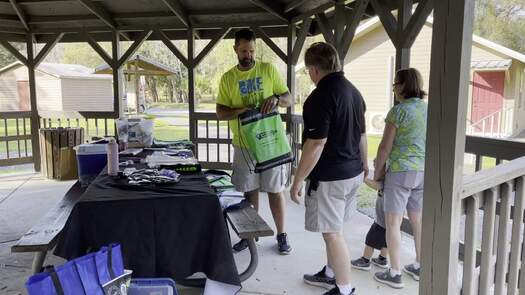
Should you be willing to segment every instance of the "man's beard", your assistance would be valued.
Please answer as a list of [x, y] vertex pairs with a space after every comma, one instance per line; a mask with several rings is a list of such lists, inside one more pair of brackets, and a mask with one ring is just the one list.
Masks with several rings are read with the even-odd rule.
[[246, 68], [252, 66], [254, 63], [254, 59], [250, 58], [245, 58], [243, 59], [239, 59], [239, 63], [242, 67]]

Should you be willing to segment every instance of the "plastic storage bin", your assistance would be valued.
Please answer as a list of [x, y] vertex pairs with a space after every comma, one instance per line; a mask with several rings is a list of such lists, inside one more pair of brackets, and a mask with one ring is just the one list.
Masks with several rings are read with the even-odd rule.
[[135, 278], [131, 280], [130, 285], [128, 289], [128, 295], [178, 295], [175, 283], [172, 279], [168, 278], [159, 278], [135, 279]]
[[106, 144], [83, 144], [75, 147], [76, 151], [78, 171], [79, 180], [82, 186], [86, 186], [93, 181], [107, 164], [107, 159]]

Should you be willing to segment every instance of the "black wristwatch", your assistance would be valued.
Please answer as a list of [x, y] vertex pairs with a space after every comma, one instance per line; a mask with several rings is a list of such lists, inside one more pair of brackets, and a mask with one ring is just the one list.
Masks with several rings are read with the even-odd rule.
[[276, 94], [272, 95], [276, 98], [277, 98], [277, 105], [279, 105], [280, 100], [280, 96]]

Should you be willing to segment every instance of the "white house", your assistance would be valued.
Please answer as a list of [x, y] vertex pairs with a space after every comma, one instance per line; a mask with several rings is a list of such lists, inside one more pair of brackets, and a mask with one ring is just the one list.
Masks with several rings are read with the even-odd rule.
[[[73, 64], [41, 63], [36, 70], [36, 88], [38, 109], [42, 111], [79, 111], [102, 112], [113, 111], [112, 75], [92, 75], [92, 69], [79, 65]], [[26, 111], [30, 110], [28, 75], [27, 68], [20, 62], [16, 62], [0, 69], [0, 111]]]
[[[505, 136], [516, 135], [525, 129], [525, 55], [478, 36], [474, 35], [472, 46], [470, 86], [468, 99], [469, 105], [467, 117], [469, 132], [473, 134], [485, 133], [485, 135]], [[385, 115], [393, 103], [392, 85], [394, 73], [395, 55], [395, 49], [378, 18], [374, 17], [358, 27], [356, 34], [344, 63], [344, 73], [356, 86], [362, 93], [367, 105], [367, 131], [375, 133], [382, 133]], [[421, 72], [425, 82], [425, 89], [428, 90], [432, 36], [432, 18], [429, 18], [417, 37], [411, 50], [411, 67], [417, 68]]]

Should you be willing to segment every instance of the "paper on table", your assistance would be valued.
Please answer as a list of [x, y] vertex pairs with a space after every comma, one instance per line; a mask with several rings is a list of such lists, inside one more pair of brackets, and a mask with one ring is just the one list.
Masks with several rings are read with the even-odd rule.
[[207, 279], [206, 282], [204, 291], [203, 295], [234, 295], [238, 293], [240, 291], [241, 287], [220, 282], [209, 279]]

